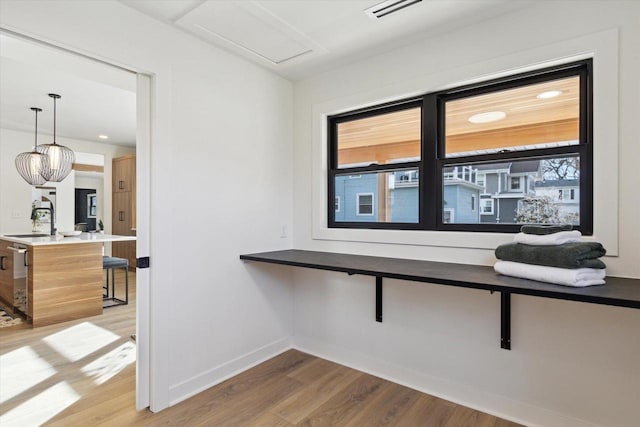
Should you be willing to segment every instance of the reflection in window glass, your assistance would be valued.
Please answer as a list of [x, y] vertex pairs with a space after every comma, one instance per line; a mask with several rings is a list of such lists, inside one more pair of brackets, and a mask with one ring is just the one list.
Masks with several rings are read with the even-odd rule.
[[375, 173], [364, 173], [360, 175], [337, 175], [335, 179], [335, 197], [340, 200], [340, 209], [335, 210], [335, 222], [371, 222], [404, 223], [417, 223], [419, 219], [419, 195], [418, 188], [419, 178], [418, 171], [414, 169]]
[[[476, 164], [457, 165], [443, 169], [443, 223], [474, 224], [492, 223], [497, 224], [513, 224], [536, 223], [542, 224], [561, 223], [580, 225], [579, 169], [579, 157], [575, 155], [556, 158]], [[475, 209], [475, 199], [479, 200], [479, 210]]]
[[338, 167], [366, 166], [373, 163], [382, 164], [397, 163], [403, 161], [420, 160], [421, 121], [421, 108], [417, 107], [339, 123], [337, 127]]
[[514, 151], [563, 146], [579, 144], [580, 76], [560, 79], [448, 101], [445, 105], [445, 149], [447, 158], [498, 152], [503, 150]]

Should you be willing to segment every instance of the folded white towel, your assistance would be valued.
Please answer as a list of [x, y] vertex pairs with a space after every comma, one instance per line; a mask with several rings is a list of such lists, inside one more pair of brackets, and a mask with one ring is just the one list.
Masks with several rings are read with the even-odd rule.
[[582, 241], [581, 237], [582, 235], [580, 231], [576, 230], [565, 231], [544, 235], [540, 235], [526, 234], [521, 232], [516, 234], [514, 238], [514, 242], [531, 245], [549, 246], [550, 245], [558, 245], [570, 242], [578, 242]]
[[499, 260], [494, 266], [494, 270], [500, 274], [539, 281], [543, 282], [576, 287], [581, 287], [605, 284], [604, 279], [606, 275], [605, 269], [594, 269], [590, 268], [568, 269], [535, 265]]

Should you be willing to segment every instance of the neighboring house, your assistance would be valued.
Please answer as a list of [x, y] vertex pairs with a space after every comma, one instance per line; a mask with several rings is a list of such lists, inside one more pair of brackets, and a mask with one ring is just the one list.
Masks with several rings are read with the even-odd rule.
[[535, 192], [536, 196], [548, 197], [555, 205], [558, 209], [558, 218], [564, 222], [579, 224], [580, 202], [579, 179], [559, 179], [557, 180], [546, 180], [535, 182]]
[[[564, 222], [579, 223], [579, 183], [578, 179], [562, 180], [542, 180], [542, 160], [498, 163], [480, 165], [445, 168], [443, 177], [444, 195], [443, 222], [463, 224], [486, 223], [514, 223], [524, 200], [539, 197], [547, 197], [558, 210], [558, 217]], [[380, 193], [377, 173], [360, 175], [342, 176], [336, 179], [335, 198], [335, 220], [350, 222], [372, 222], [383, 221], [378, 214]], [[387, 204], [391, 207], [390, 222], [414, 223], [418, 222], [418, 183], [419, 177], [417, 171], [399, 171], [391, 174], [388, 178]]]
[[396, 172], [393, 175], [393, 183], [391, 191], [391, 201], [392, 203], [391, 222], [417, 223], [419, 221], [418, 194], [418, 185], [419, 175], [416, 170]]
[[458, 167], [445, 168], [443, 178], [444, 194], [443, 223], [458, 223], [471, 224], [480, 222], [480, 194], [484, 187], [477, 182], [478, 177], [477, 168], [470, 166], [456, 166]]
[[476, 181], [484, 187], [480, 197], [480, 223], [514, 223], [518, 212], [519, 201], [526, 197], [535, 195], [536, 189], [536, 182], [542, 179], [541, 161], [537, 160], [517, 162], [497, 163], [476, 166], [478, 177]]
[[[335, 198], [335, 220], [351, 222], [375, 222], [379, 220], [378, 215], [379, 194], [378, 187], [378, 178], [376, 174], [363, 174], [336, 177]], [[456, 167], [445, 170], [444, 183], [444, 190], [445, 206], [442, 219], [446, 223], [478, 223], [480, 211], [479, 207], [480, 195], [483, 187], [475, 182], [477, 176], [474, 169], [470, 167]], [[391, 207], [390, 222], [418, 223], [419, 218], [418, 171], [413, 170], [393, 172], [388, 179], [388, 202]]]
[[336, 178], [335, 191], [335, 221], [360, 222], [375, 222], [379, 219], [377, 213], [378, 181], [377, 174], [363, 174], [359, 175], [340, 176]]

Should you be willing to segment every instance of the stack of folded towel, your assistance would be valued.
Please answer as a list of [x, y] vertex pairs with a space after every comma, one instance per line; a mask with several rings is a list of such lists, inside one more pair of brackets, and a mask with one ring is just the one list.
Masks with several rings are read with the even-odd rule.
[[506, 275], [568, 286], [581, 287], [605, 284], [606, 266], [599, 258], [605, 255], [606, 251], [600, 243], [583, 241], [580, 231], [571, 230], [571, 225], [556, 225], [544, 226], [525, 225], [515, 237], [513, 243], [501, 245], [495, 250], [495, 254], [498, 259], [494, 267], [496, 272]]

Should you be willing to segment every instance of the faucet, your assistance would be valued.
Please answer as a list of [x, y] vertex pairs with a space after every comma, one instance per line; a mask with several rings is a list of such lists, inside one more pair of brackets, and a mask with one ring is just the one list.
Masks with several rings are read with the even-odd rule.
[[50, 233], [53, 237], [56, 233], [56, 229], [54, 223], [54, 210], [53, 206], [49, 207], [37, 207], [32, 209], [32, 219], [37, 211], [42, 210], [49, 211], [50, 215], [50, 221], [51, 229]]

